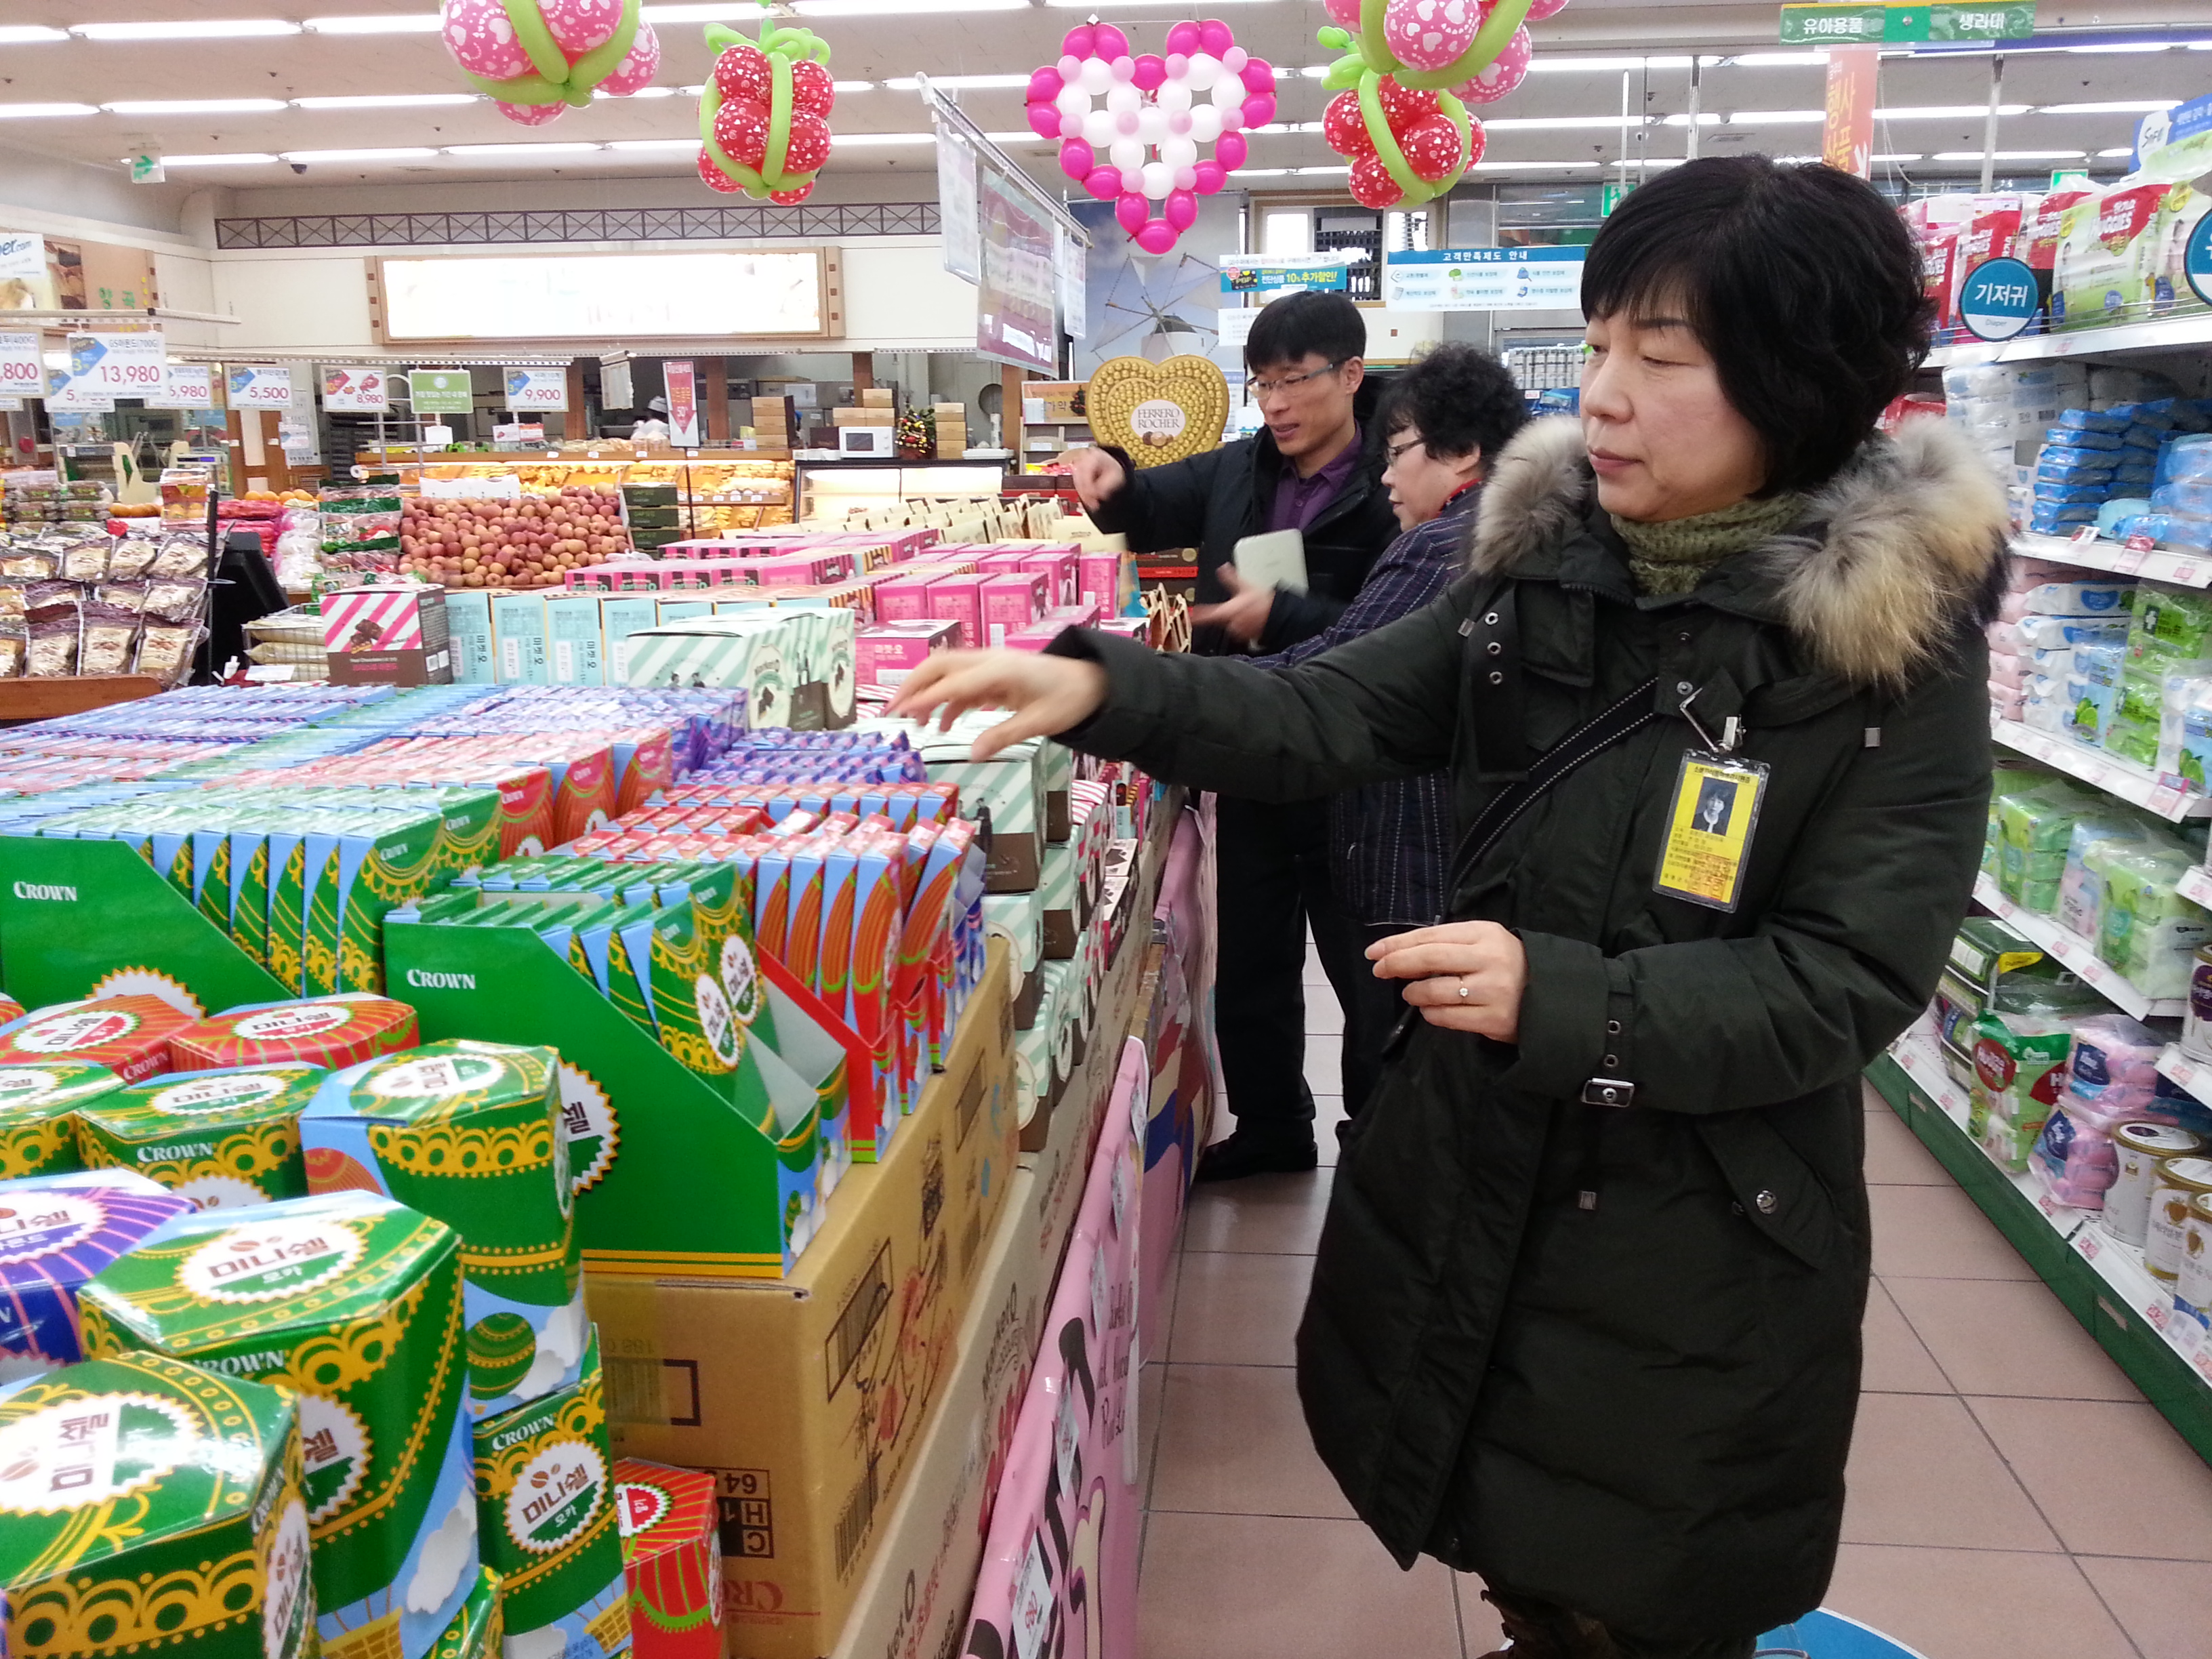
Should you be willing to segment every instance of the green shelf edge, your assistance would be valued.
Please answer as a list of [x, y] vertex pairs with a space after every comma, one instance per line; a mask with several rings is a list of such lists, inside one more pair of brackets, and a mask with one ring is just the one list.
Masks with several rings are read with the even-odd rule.
[[2202, 1458], [2212, 1465], [2212, 1391], [2135, 1310], [2118, 1307], [2105, 1280], [1932, 1100], [1914, 1086], [1904, 1069], [1885, 1054], [1867, 1068], [1866, 1079], [2021, 1254], [2023, 1259]]

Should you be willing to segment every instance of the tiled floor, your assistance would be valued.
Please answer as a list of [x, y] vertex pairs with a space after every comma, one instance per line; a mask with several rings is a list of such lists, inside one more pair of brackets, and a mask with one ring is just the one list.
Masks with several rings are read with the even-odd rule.
[[[1827, 1602], [1937, 1659], [2212, 1659], [2212, 1474], [2069, 1316], [1918, 1142], [1869, 1091], [1868, 1176], [1873, 1184], [1876, 1278], [1866, 1327], [1867, 1370], [1840, 1563]], [[1334, 1169], [1309, 1176], [1267, 1177], [1195, 1191], [1170, 1285], [1162, 1351], [1146, 1365], [1139, 1422], [1149, 1444], [1149, 1500], [1142, 1572], [1140, 1659], [1479, 1659], [1502, 1639], [1479, 1586], [1428, 1560], [1402, 1574], [1351, 1512], [1309, 1445], [1295, 1394], [1291, 1346]], [[1310, 970], [1308, 1074], [1317, 1093], [1334, 1085], [1339, 1011], [1316, 969]], [[1334, 1097], [1322, 1097], [1322, 1156], [1333, 1162]]]

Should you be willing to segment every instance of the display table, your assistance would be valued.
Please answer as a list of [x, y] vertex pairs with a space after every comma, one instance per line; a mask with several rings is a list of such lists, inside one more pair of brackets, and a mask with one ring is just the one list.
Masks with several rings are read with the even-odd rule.
[[163, 689], [162, 683], [149, 675], [126, 675], [21, 678], [0, 681], [0, 724], [58, 718], [154, 696]]

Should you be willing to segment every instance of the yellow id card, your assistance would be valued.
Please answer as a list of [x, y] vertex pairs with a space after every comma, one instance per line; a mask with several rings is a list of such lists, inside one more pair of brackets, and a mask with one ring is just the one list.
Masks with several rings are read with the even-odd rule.
[[1700, 905], [1731, 912], [1738, 907], [1744, 868], [1770, 769], [1763, 763], [1732, 761], [1713, 754], [1689, 751], [1684, 757], [1667, 820], [1667, 837], [1654, 885], [1655, 890]]

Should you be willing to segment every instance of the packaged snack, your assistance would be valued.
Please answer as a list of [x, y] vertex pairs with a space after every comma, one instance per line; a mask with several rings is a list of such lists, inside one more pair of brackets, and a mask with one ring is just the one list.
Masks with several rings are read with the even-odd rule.
[[132, 1083], [168, 1069], [170, 1039], [192, 1023], [191, 1018], [158, 996], [127, 995], [53, 1006], [34, 1012], [0, 1030], [0, 1065], [59, 1060], [107, 1066], [125, 1083]]
[[721, 1595], [722, 1565], [715, 1479], [708, 1474], [632, 1459], [619, 1459], [614, 1466], [615, 1510], [628, 1584], [634, 1650], [641, 1659], [720, 1659], [723, 1644]]
[[53, 1174], [0, 1183], [0, 1382], [75, 1363], [84, 1357], [78, 1309], [78, 1291], [99, 1271], [169, 1218], [191, 1212], [191, 1204], [144, 1177], [123, 1170]]
[[87, 1167], [132, 1169], [194, 1202], [202, 1211], [234, 1210], [306, 1195], [307, 1184], [298, 1133], [298, 1115], [325, 1074], [317, 1066], [294, 1063], [169, 1073], [90, 1099], [77, 1108], [77, 1140]]
[[121, 1080], [104, 1066], [60, 1061], [19, 1063], [0, 1066], [0, 1181], [74, 1171], [82, 1167], [74, 1124], [77, 1107], [122, 1086]]
[[349, 993], [288, 1002], [241, 1006], [195, 1023], [171, 1039], [174, 1068], [185, 1071], [299, 1061], [324, 1067], [345, 1067], [386, 1053], [417, 1046], [416, 1012], [408, 1005], [369, 994]]

